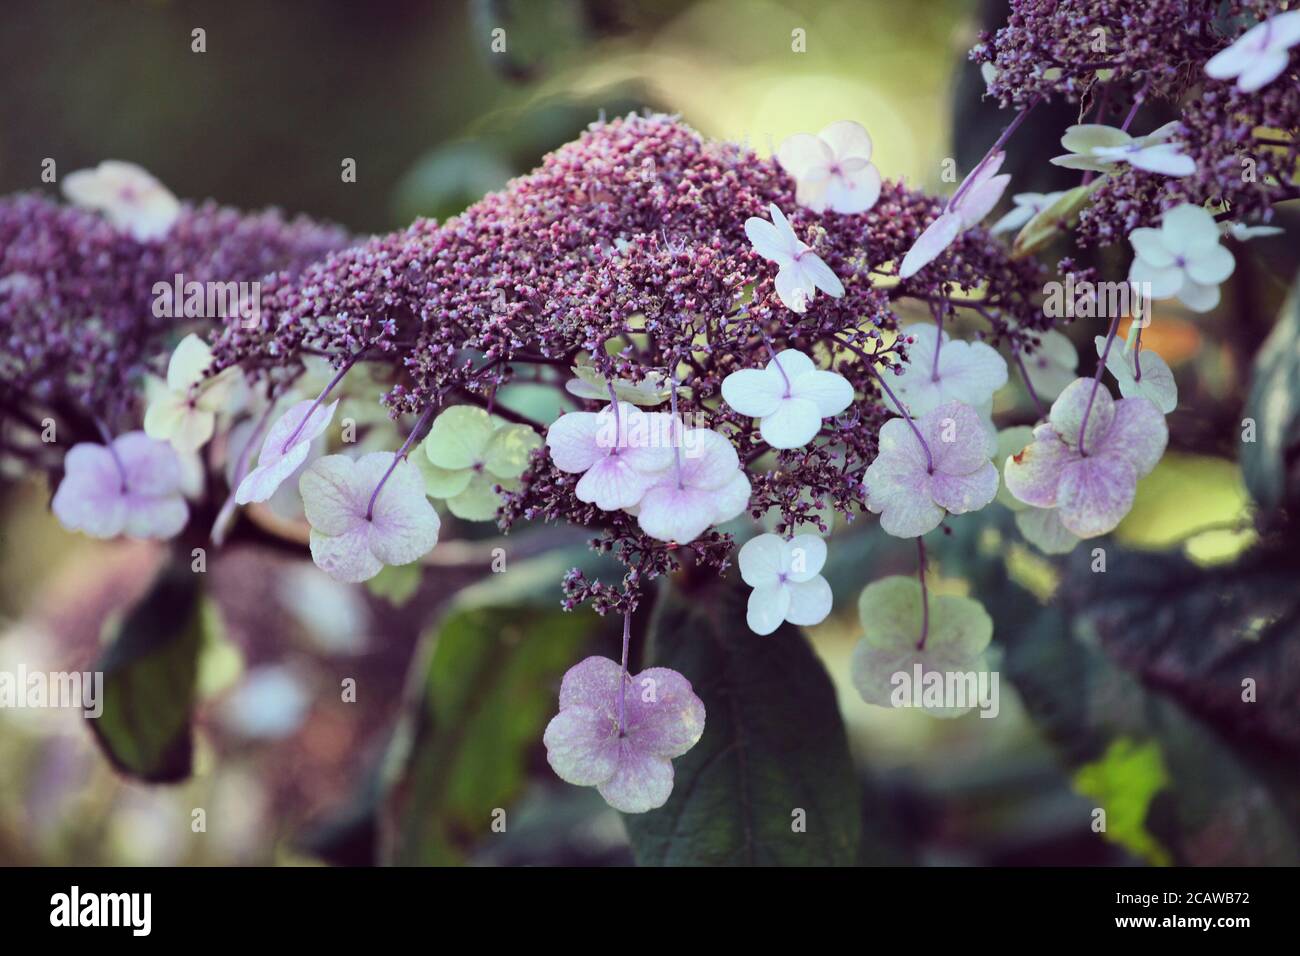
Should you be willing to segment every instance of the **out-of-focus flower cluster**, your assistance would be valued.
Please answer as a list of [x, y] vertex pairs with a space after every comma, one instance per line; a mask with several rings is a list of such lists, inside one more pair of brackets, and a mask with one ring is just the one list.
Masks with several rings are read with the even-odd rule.
[[95, 415], [117, 430], [138, 422], [139, 382], [144, 373], [160, 373], [166, 366], [171, 344], [186, 327], [186, 318], [157, 314], [155, 283], [173, 284], [178, 273], [185, 282], [214, 283], [253, 282], [273, 273], [286, 280], [308, 263], [352, 242], [346, 231], [302, 218], [288, 219], [276, 210], [248, 214], [212, 203], [182, 207], [165, 238], [140, 241], [95, 213], [28, 193], [0, 199], [0, 416], [20, 408], [43, 407], [75, 420]]

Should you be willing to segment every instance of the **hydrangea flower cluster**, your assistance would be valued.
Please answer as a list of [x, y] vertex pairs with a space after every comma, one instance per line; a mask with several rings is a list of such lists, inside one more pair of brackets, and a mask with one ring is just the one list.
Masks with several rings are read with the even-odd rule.
[[[1169, 366], [1145, 348], [1136, 322], [1122, 344], [1117, 315], [1097, 342], [1098, 371], [1079, 379], [1075, 349], [1042, 305], [1044, 268], [998, 235], [1081, 210], [1080, 235], [1133, 244], [1135, 280], [1159, 295], [1210, 308], [1234, 267], [1213, 214], [1202, 207], [1241, 195], [1217, 185], [1228, 135], [1241, 132], [1211, 105], [1289, 121], [1299, 116], [1284, 33], [1244, 33], [1236, 42], [1213, 26], [1210, 0], [1015, 0], [1011, 22], [974, 52], [989, 67], [990, 93], [1020, 110], [951, 196], [935, 197], [880, 178], [867, 131], [849, 120], [788, 139], [771, 159], [707, 140], [664, 115], [595, 123], [584, 136], [444, 225], [428, 220], [357, 245], [336, 230], [171, 201], [138, 171], [109, 166], [69, 184], [69, 195], [92, 210], [22, 196], [0, 204], [0, 326], [21, 359], [5, 386], [17, 405], [46, 407], [107, 426], [67, 458], [54, 509], [67, 526], [102, 535], [169, 536], [185, 523], [178, 454], [190, 454], [226, 431], [237, 415], [251, 428], [230, 472], [224, 516], [296, 484], [316, 565], [341, 581], [358, 582], [421, 558], [437, 545], [444, 519], [565, 522], [589, 528], [626, 570], [621, 583], [564, 578], [564, 605], [624, 615], [622, 662], [592, 657], [570, 669], [544, 740], [551, 767], [629, 814], [661, 807], [672, 791], [673, 761], [705, 732], [704, 706], [685, 676], [662, 668], [628, 674], [631, 617], [652, 579], [690, 563], [721, 572], [736, 564], [750, 591], [746, 623], [757, 636], [812, 625], [831, 613], [824, 516], [878, 514], [884, 533], [917, 541], [918, 578], [878, 581], [861, 596], [865, 638], [854, 659], [854, 681], [866, 701], [889, 705], [889, 676], [899, 669], [981, 669], [992, 625], [973, 598], [929, 597], [923, 536], [1001, 498], [1025, 535], [1051, 554], [1112, 530], [1168, 440], [1164, 416], [1178, 404]], [[1081, 172], [1081, 187], [1055, 195], [1019, 194], [1011, 217], [983, 226], [1011, 184], [1000, 169], [1027, 110], [1050, 95], [1101, 102], [1091, 119], [1067, 132], [1060, 164]], [[213, 326], [212, 336], [181, 339], [165, 372], [148, 386], [144, 431], [111, 437], [138, 419], [145, 374], [161, 375], [172, 324], [154, 321], [146, 293], [160, 274], [263, 283], [259, 316]], [[404, 441], [320, 454], [348, 380], [369, 374]], [[1190, 75], [1207, 84], [1181, 120], [1143, 135], [1130, 132], [1139, 104], [1189, 91]], [[1040, 413], [1038, 425], [997, 431], [994, 396], [1010, 383], [1011, 362]], [[503, 399], [513, 382], [551, 387], [564, 409], [553, 421], [529, 417]], [[1241, 212], [1262, 212], [1287, 186], [1281, 181], [1255, 186]], [[1127, 25], [1100, 52], [1078, 46], [1090, 26]], [[1265, 0], [1229, 0], [1228, 8], [1248, 21], [1281, 9]], [[323, 359], [332, 377], [312, 399], [306, 367]], [[1269, 169], [1295, 168], [1294, 144], [1274, 149]], [[1169, 31], [1168, 17], [1194, 15], [1199, 31]], [[1116, 127], [1105, 103], [1124, 102], [1128, 113]], [[1109, 370], [1123, 397], [1114, 399], [1102, 379]]]

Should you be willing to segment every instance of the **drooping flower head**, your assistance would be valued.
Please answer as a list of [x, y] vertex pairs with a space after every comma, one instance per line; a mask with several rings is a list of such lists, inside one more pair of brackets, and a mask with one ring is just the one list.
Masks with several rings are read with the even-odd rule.
[[596, 786], [608, 804], [623, 813], [642, 813], [660, 807], [668, 800], [673, 788], [672, 759], [682, 756], [698, 742], [705, 729], [705, 707], [686, 678], [669, 668], [651, 668], [634, 675], [624, 675], [618, 663], [603, 657], [589, 657], [569, 670], [563, 678], [559, 698], [559, 713], [550, 721], [543, 736], [548, 762], [562, 780], [578, 786]]
[[[918, 669], [923, 683], [938, 679], [941, 686], [949, 674], [979, 672], [987, 669], [984, 653], [992, 637], [992, 620], [982, 606], [971, 598], [947, 595], [928, 595], [928, 609], [922, 609], [927, 599], [915, 578], [894, 576], [875, 581], [866, 587], [859, 598], [859, 612], [865, 634], [854, 650], [851, 663], [852, 682], [865, 702], [883, 707], [909, 706], [910, 694], [900, 694], [900, 687], [914, 683]], [[926, 712], [938, 717], [957, 717], [971, 709], [941, 704], [924, 706]]]

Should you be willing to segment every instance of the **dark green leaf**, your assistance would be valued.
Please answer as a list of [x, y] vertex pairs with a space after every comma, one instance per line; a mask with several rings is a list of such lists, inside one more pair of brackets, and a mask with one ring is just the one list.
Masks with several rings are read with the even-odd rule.
[[[1294, 585], [1300, 578], [1300, 561], [1293, 549], [1279, 553], [1256, 550], [1230, 566], [1199, 567], [1177, 554], [1139, 553], [1108, 547], [1106, 574], [1092, 574], [1083, 560], [1075, 566], [1076, 599], [1110, 656], [1145, 682], [1207, 718], [1225, 732], [1257, 746], [1270, 745], [1300, 757], [1300, 594]], [[1253, 682], [1255, 702], [1243, 702], [1244, 680]]]
[[152, 588], [128, 614], [95, 670], [104, 673], [104, 704], [101, 716], [90, 720], [94, 733], [109, 759], [123, 773], [151, 782], [176, 782], [191, 774], [192, 746], [191, 719], [194, 702], [198, 655], [202, 641], [201, 592], [200, 577], [180, 562], [164, 566]]
[[416, 675], [405, 719], [397, 733], [389, 762], [384, 858], [398, 864], [442, 865], [460, 862], [492, 825], [494, 811], [507, 809], [526, 782], [526, 757], [538, 744], [546, 724], [558, 708], [558, 684], [564, 672], [582, 658], [584, 646], [602, 629], [616, 626], [585, 609], [570, 614], [559, 609], [558, 582], [566, 569], [576, 564], [592, 567], [592, 554], [584, 550], [565, 550], [515, 565], [464, 592], [424, 639], [414, 665]]
[[[1241, 457], [1244, 479], [1253, 497], [1267, 513], [1300, 501], [1300, 282], [1298, 278], [1273, 330], [1256, 358], [1252, 387], [1245, 411], [1246, 418], [1253, 421], [1254, 440], [1243, 442]], [[1251, 426], [1246, 422], [1243, 432]]]
[[[1300, 566], [1295, 558], [1251, 554], [1232, 567], [1200, 568], [1175, 555], [1127, 552], [1104, 539], [1082, 545], [1065, 567], [1066, 583], [1050, 604], [1043, 605], [1009, 577], [1002, 556], [1008, 528], [997, 512], [954, 521], [953, 534], [934, 541], [931, 553], [945, 574], [963, 574], [995, 620], [994, 640], [1003, 653], [1001, 670], [1016, 688], [1030, 716], [1061, 751], [1070, 769], [1099, 764], [1116, 745], [1141, 748], [1164, 767], [1169, 784], [1152, 796], [1149, 778], [1141, 773], [1111, 775], [1102, 809], [1112, 800], [1127, 807], [1139, 800], [1148, 808], [1140, 825], [1120, 814], [1125, 844], [1155, 859], [1171, 859], [1174, 863], [1240, 865], [1293, 863], [1300, 851], [1300, 779], [1291, 742], [1297, 715], [1296, 616], [1284, 606]], [[1242, 677], [1256, 679], [1258, 701], [1242, 702]], [[1106, 572], [1092, 572], [1093, 547], [1105, 548]]]
[[[704, 702], [707, 714], [703, 738], [689, 753], [674, 761], [675, 783], [669, 802], [657, 811], [624, 817], [638, 863], [645, 865], [853, 865], [859, 849], [861, 797], [831, 681], [801, 631], [787, 624], [770, 636], [758, 637], [745, 628], [744, 596], [736, 585], [715, 583], [709, 593], [683, 595], [665, 586], [652, 623], [651, 664], [681, 671]], [[796, 832], [795, 821], [804, 818], [806, 832]]]

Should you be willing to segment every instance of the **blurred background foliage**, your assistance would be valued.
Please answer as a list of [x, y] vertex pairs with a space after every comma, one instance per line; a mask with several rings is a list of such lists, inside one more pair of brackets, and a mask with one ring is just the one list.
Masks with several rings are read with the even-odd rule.
[[[49, 0], [7, 4], [0, 48], [0, 193], [38, 188], [42, 159], [55, 158], [61, 175], [111, 157], [142, 163], [180, 195], [250, 208], [273, 204], [371, 233], [401, 228], [418, 216], [450, 217], [604, 116], [645, 108], [677, 113], [703, 133], [769, 151], [787, 135], [848, 117], [869, 127], [883, 174], [941, 190], [942, 160], [953, 155], [964, 173], [1008, 119], [979, 100], [979, 74], [964, 59], [980, 22], [1001, 22], [1003, 0], [701, 0], [513, 0], [272, 3]], [[1000, 718], [944, 720], [864, 705], [848, 681], [858, 592], [872, 578], [915, 570], [911, 543], [888, 540], [868, 521], [837, 528], [828, 569], [838, 611], [810, 635], [832, 681], [862, 799], [839, 829], [859, 843], [849, 855], [864, 863], [1033, 864], [1276, 862], [1296, 859], [1296, 781], [1249, 748], [1295, 757], [1293, 728], [1223, 727], [1229, 688], [1204, 686], [1245, 626], [1259, 637], [1295, 638], [1293, 609], [1250, 610], [1285, 582], [1219, 573], [1258, 540], [1235, 441], [1254, 358], [1295, 270], [1294, 233], [1256, 244], [1232, 281], [1225, 310], [1206, 321], [1165, 306], [1145, 339], [1177, 369], [1183, 401], [1171, 418], [1172, 453], [1140, 487], [1138, 505], [1110, 543], [1107, 575], [1088, 574], [1086, 548], [1072, 560], [1047, 560], [1019, 541], [1003, 509], [965, 518], [935, 546], [935, 591], [976, 594], [994, 614], [1003, 678]], [[634, 860], [623, 824], [592, 790], [568, 787], [550, 775], [539, 740], [563, 670], [588, 652], [616, 655], [616, 638], [592, 613], [560, 614], [558, 580], [568, 566], [599, 567], [580, 534], [536, 530], [508, 540], [509, 573], [489, 575], [488, 530], [447, 524], [444, 539], [476, 538], [441, 567], [390, 570], [365, 589], [334, 584], [302, 557], [244, 546], [212, 556], [199, 618], [194, 687], [152, 706], [181, 708], [190, 775], [173, 786], [149, 786], [115, 774], [76, 714], [0, 709], [0, 863], [340, 863], [625, 864]], [[47, 513], [48, 488], [22, 481], [7, 487], [0, 537], [0, 670], [88, 668], [167, 560], [159, 549], [136, 543], [98, 543], [64, 532]], [[1046, 159], [1073, 116], [1067, 107], [1041, 113], [1011, 145], [1017, 192], [1061, 187]], [[1293, 639], [1262, 665], [1299, 699]], [[1027, 397], [1009, 392], [997, 409], [1007, 424], [1033, 421]], [[1084, 589], [1143, 579], [1168, 602], [1152, 609], [1150, 591]], [[660, 857], [691, 863], [649, 826], [640, 829]], [[1069, 329], [1090, 373], [1094, 328]], [[1222, 646], [1206, 645], [1207, 614], [1245, 605], [1216, 624]], [[1285, 487], [1275, 454], [1259, 465], [1262, 481]], [[1106, 835], [1090, 829], [1095, 806], [1111, 813]], [[1099, 262], [1118, 273], [1123, 252], [1103, 249]], [[505, 29], [506, 54], [490, 52], [493, 30]], [[341, 182], [340, 163], [356, 160], [357, 182]], [[205, 29], [206, 53], [191, 52], [193, 29]], [[193, 832], [194, 809], [205, 809], [206, 833]], [[794, 30], [804, 30], [807, 52], [792, 52]], [[509, 815], [505, 833], [492, 829], [495, 810]], [[345, 681], [356, 681], [356, 702], [341, 700]]]

